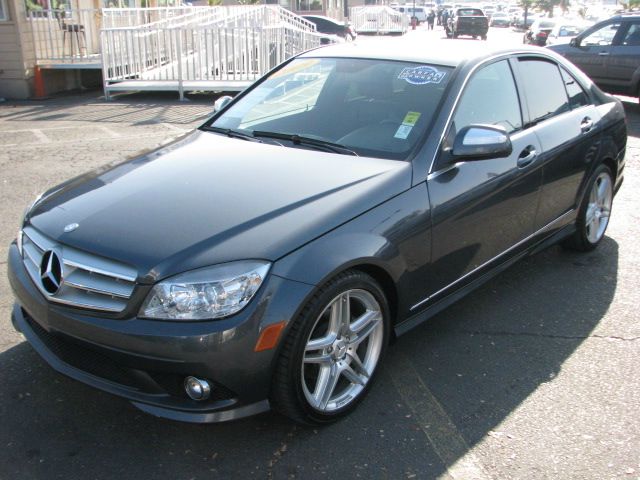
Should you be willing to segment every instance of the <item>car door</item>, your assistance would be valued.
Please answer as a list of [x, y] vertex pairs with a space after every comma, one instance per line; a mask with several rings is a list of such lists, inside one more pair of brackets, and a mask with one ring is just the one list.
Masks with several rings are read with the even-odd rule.
[[[541, 146], [534, 132], [523, 129], [521, 106], [509, 60], [501, 60], [483, 67], [472, 76], [462, 94], [448, 128], [442, 149], [427, 181], [432, 211], [432, 297], [443, 293], [463, 279], [468, 277], [480, 267], [506, 252], [532, 234], [542, 175], [536, 161]], [[509, 157], [451, 163], [450, 153], [456, 133], [465, 126], [474, 124], [502, 125], [510, 134], [513, 150]]]
[[609, 81], [614, 89], [621, 93], [637, 96], [639, 95], [637, 82], [640, 75], [640, 18], [630, 21], [625, 21], [623, 27], [625, 27], [620, 37], [620, 41], [615, 44], [608, 59], [609, 64], [608, 73]]
[[[539, 57], [519, 57], [517, 64], [517, 77], [528, 106], [528, 129], [538, 137], [541, 147], [541, 152], [538, 161], [543, 170], [543, 180], [535, 225], [536, 230], [546, 227], [576, 207], [578, 191], [583, 180], [589, 161], [597, 155], [599, 144], [600, 132], [598, 128], [601, 116], [578, 81], [566, 70], [551, 59]], [[544, 82], [540, 82], [539, 78], [544, 78]]]
[[612, 52], [614, 43], [621, 25], [620, 20], [612, 20], [602, 25], [598, 25], [593, 28], [588, 30], [576, 39], [576, 45], [569, 48], [564, 55], [576, 65], [584, 72], [596, 83], [600, 85], [607, 85], [608, 59]]

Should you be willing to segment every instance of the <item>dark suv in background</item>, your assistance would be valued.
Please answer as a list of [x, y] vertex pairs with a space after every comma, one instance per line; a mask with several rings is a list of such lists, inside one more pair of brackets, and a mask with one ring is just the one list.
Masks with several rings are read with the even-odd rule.
[[447, 36], [451, 38], [456, 38], [461, 35], [467, 35], [476, 38], [480, 37], [482, 40], [486, 40], [489, 27], [489, 20], [482, 10], [477, 8], [458, 8], [455, 12], [449, 19], [446, 27], [445, 27]]
[[607, 92], [638, 97], [640, 85], [640, 14], [625, 14], [616, 16], [596, 24], [579, 35], [568, 44], [555, 45], [548, 47], [569, 59], [582, 70], [601, 88]]

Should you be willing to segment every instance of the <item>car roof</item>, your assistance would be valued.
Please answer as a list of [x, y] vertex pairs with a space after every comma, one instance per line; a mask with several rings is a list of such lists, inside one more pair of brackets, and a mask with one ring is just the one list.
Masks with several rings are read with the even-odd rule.
[[300, 57], [323, 57], [372, 59], [405, 61], [454, 67], [472, 61], [479, 61], [483, 59], [502, 54], [517, 53], [525, 53], [548, 54], [551, 53], [538, 47], [526, 46], [520, 46], [516, 48], [508, 48], [493, 46], [484, 42], [469, 42], [442, 40], [431, 44], [432, 48], [426, 49], [424, 45], [399, 38], [394, 39], [386, 38], [381, 41], [353, 42], [323, 47], [303, 53]]

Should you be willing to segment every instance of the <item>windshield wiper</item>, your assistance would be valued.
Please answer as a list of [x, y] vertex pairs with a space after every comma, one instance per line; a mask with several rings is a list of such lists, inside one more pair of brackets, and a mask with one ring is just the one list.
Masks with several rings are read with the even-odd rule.
[[319, 139], [292, 134], [276, 132], [262, 131], [256, 131], [253, 132], [254, 137], [263, 137], [290, 141], [295, 145], [305, 145], [317, 147], [326, 151], [330, 151], [335, 153], [358, 156], [358, 154], [344, 146], [339, 144]]
[[240, 131], [227, 128], [214, 127], [210, 126], [204, 126], [201, 130], [209, 131], [222, 134], [232, 138], [237, 138], [249, 141], [260, 142], [262, 141], [249, 134]]

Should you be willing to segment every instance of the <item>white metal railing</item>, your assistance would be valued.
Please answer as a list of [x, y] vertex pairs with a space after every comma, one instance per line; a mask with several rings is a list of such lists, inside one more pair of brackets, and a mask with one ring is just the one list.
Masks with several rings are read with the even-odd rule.
[[104, 86], [107, 99], [112, 89], [117, 89], [119, 83], [126, 82], [130, 90], [136, 90], [136, 84], [151, 88], [171, 84], [171, 89], [177, 89], [182, 97], [187, 81], [193, 90], [198, 83], [204, 90], [207, 82], [229, 85], [240, 82], [248, 84], [283, 61], [298, 53], [320, 45], [320, 37], [317, 33], [299, 29], [289, 25], [281, 24], [276, 26], [239, 28], [222, 26], [159, 28], [152, 25], [145, 27], [104, 29], [101, 35]]
[[80, 63], [89, 62], [99, 62], [100, 44], [100, 30], [102, 26], [102, 15], [100, 9], [88, 9], [60, 10], [48, 9], [29, 11], [26, 16], [32, 30], [36, 59], [40, 64], [50, 62]]
[[350, 22], [357, 33], [374, 33], [378, 34], [393, 33], [406, 33], [409, 25], [409, 17], [386, 6], [363, 6], [359, 7], [352, 7], [350, 10]]
[[224, 23], [228, 25], [243, 26], [249, 25], [260, 26], [273, 25], [282, 22], [293, 25], [303, 30], [315, 31], [315, 24], [304, 19], [283, 8], [273, 5], [253, 5], [237, 6], [193, 7], [141, 8], [106, 8], [102, 10], [104, 18], [103, 28], [133, 27], [144, 25], [152, 25], [170, 27], [182, 25], [202, 25]]
[[315, 31], [314, 24], [278, 6], [270, 5], [255, 5], [251, 6], [187, 7], [141, 8], [69, 9], [29, 11], [26, 15], [30, 24], [34, 41], [36, 59], [40, 65], [59, 63], [83, 63], [92, 62], [99, 66], [101, 49], [100, 31], [104, 29], [156, 27], [157, 28], [192, 28], [198, 26], [212, 26], [244, 28], [256, 28], [264, 26], [288, 25], [309, 32]]

